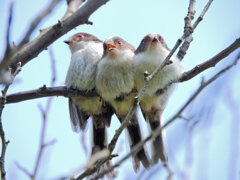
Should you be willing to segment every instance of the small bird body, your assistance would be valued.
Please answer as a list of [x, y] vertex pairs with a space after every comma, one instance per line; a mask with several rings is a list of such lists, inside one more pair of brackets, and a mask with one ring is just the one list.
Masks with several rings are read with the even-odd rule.
[[[102, 59], [98, 64], [96, 82], [97, 89], [103, 99], [110, 103], [114, 109], [118, 119], [122, 122], [126, 116], [130, 108], [133, 103], [136, 93], [132, 92], [134, 88], [134, 71], [132, 62], [134, 55], [134, 47], [125, 41], [121, 38], [116, 36], [107, 39], [104, 43], [104, 54]], [[131, 121], [131, 124], [127, 128], [129, 136], [131, 143], [131, 148], [141, 141], [141, 134], [140, 129], [138, 124], [138, 120], [135, 114]], [[146, 169], [150, 165], [144, 146], [137, 154], [133, 155], [133, 166], [135, 171], [138, 171], [140, 167], [140, 160]]]
[[[162, 122], [162, 114], [164, 110], [167, 103], [169, 97], [174, 87], [173, 85], [169, 87], [162, 93], [157, 91], [166, 85], [173, 80], [175, 80], [181, 75], [182, 71], [182, 67], [178, 59], [174, 56], [171, 57], [172, 64], [165, 66], [149, 84], [144, 95], [140, 104], [143, 114], [145, 118], [149, 123], [152, 130], [154, 130], [160, 126]], [[158, 34], [153, 34], [153, 33], [145, 36], [141, 42], [135, 53], [136, 54], [134, 58], [133, 62], [135, 69], [135, 85], [138, 91], [141, 89], [144, 83], [144, 74], [146, 71], [150, 74], [156, 70], [163, 62], [169, 53], [170, 51], [167, 46], [163, 38]], [[157, 162], [159, 157], [163, 162], [167, 161], [167, 157], [164, 146], [164, 141], [161, 133], [153, 142], [153, 149], [154, 153], [153, 158], [154, 162]]]
[[[67, 87], [84, 91], [90, 91], [95, 90], [96, 86], [96, 72], [97, 64], [101, 58], [103, 54], [103, 43], [96, 37], [90, 34], [86, 33], [77, 33], [71, 37], [66, 42], [69, 46], [72, 53], [71, 61], [69, 67], [66, 78], [65, 83]], [[75, 132], [77, 132], [80, 130], [84, 130], [89, 116], [92, 116], [93, 126], [93, 141], [92, 154], [93, 154], [106, 147], [106, 141], [105, 128], [110, 122], [112, 114], [112, 109], [103, 102], [100, 97], [92, 97], [76, 96], [69, 98], [69, 109], [72, 127]]]
[[[91, 91], [95, 89], [96, 84], [95, 80], [97, 63], [101, 58], [103, 54], [103, 47], [102, 42], [81, 42], [83, 43], [78, 46], [80, 49], [74, 51], [71, 58], [71, 62], [69, 68], [66, 78], [65, 83], [68, 88], [72, 88], [77, 89], [84, 91]], [[100, 101], [100, 97], [86, 97], [88, 98], [81, 96], [73, 98], [72, 97], [73, 102], [82, 110], [90, 115], [91, 114], [100, 114], [102, 110], [102, 102]]]

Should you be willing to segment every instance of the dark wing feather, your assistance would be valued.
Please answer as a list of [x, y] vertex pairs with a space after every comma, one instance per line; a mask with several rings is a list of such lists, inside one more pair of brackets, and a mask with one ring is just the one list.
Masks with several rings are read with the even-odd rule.
[[71, 125], [74, 132], [79, 132], [80, 130], [84, 130], [86, 126], [87, 122], [87, 120], [89, 117], [89, 115], [84, 112], [85, 111], [80, 110], [76, 104], [70, 99], [72, 98], [69, 98], [69, 114], [70, 112]]

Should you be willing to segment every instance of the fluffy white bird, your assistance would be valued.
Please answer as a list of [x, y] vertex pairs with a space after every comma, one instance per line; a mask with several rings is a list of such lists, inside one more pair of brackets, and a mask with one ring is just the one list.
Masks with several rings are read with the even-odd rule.
[[[104, 54], [102, 59], [98, 64], [96, 82], [96, 86], [98, 91], [104, 100], [110, 103], [114, 109], [117, 116], [122, 123], [129, 110], [133, 102], [134, 98], [136, 94], [132, 92], [134, 85], [134, 71], [132, 62], [134, 55], [134, 47], [121, 38], [116, 36], [107, 39], [104, 43]], [[135, 114], [131, 121], [131, 124], [127, 128], [129, 136], [131, 143], [131, 148], [135, 146], [139, 142], [142, 140], [140, 129], [138, 124], [138, 120]], [[135, 171], [138, 171], [140, 167], [140, 160], [146, 169], [150, 166], [150, 165], [146, 151], [144, 147], [137, 152], [137, 153], [133, 155], [133, 166]]]
[[[69, 67], [66, 78], [65, 83], [67, 87], [84, 91], [91, 91], [95, 89], [96, 85], [96, 72], [97, 64], [103, 55], [103, 42], [93, 35], [86, 33], [77, 33], [64, 42], [68, 44], [72, 53], [71, 61]], [[100, 97], [90, 97], [78, 96], [69, 98], [69, 109], [72, 127], [75, 132], [79, 132], [79, 130], [84, 130], [89, 116], [92, 116], [93, 126], [93, 141], [92, 154], [94, 154], [100, 150], [103, 150], [106, 146], [106, 142], [105, 127], [110, 124], [112, 113], [111, 108], [104, 103], [103, 102]]]
[[[182, 71], [182, 67], [177, 57], [173, 56], [171, 58], [172, 64], [168, 65], [162, 69], [160, 73], [153, 79], [147, 88], [144, 96], [140, 104], [143, 114], [145, 118], [149, 123], [152, 130], [154, 130], [160, 126], [162, 121], [162, 114], [165, 107], [167, 103], [169, 97], [173, 89], [173, 85], [167, 88], [167, 90], [162, 93], [158, 91], [161, 88], [168, 84], [171, 80], [175, 80], [181, 75]], [[135, 52], [135, 56], [133, 62], [135, 69], [135, 84], [138, 91], [142, 88], [144, 81], [144, 72], [146, 71], [151, 74], [156, 68], [160, 66], [169, 53], [170, 51], [165, 42], [163, 38], [158, 34], [154, 34], [152, 33], [145, 36], [142, 40], [139, 46]], [[167, 157], [164, 145], [163, 135], [161, 134], [153, 140], [153, 161], [157, 164], [159, 157], [163, 162], [167, 161]]]

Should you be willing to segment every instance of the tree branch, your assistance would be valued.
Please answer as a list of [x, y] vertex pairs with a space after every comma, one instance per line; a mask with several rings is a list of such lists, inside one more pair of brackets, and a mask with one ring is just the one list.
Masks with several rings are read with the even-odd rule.
[[[43, 87], [36, 89], [33, 90], [20, 92], [8, 95], [6, 98], [6, 104], [13, 103], [21, 102], [22, 101], [34, 99], [39, 98], [54, 96], [65, 96], [63, 97], [77, 96], [81, 95], [87, 97], [94, 97], [99, 95], [95, 92], [97, 91], [91, 91], [85, 92], [87, 91], [81, 91], [73, 89], [66, 89], [68, 88], [64, 86], [52, 87], [47, 87], [44, 85]], [[2, 98], [1, 96], [0, 99]]]
[[5, 55], [3, 56], [8, 58], [10, 56], [11, 52], [10, 37], [12, 24], [13, 10], [14, 4], [12, 1], [9, 8], [8, 26], [7, 24], [6, 42], [6, 49], [4, 54]]
[[67, 0], [68, 7], [66, 12], [62, 19], [63, 20], [64, 20], [69, 17], [75, 12], [76, 12], [78, 8], [85, 0]]
[[50, 14], [56, 6], [56, 5], [62, 1], [63, 0], [52, 0], [52, 1], [48, 6], [47, 8], [46, 8], [40, 13], [39, 14], [31, 23], [31, 24], [28, 29], [27, 32], [21, 41], [18, 46], [21, 47], [27, 43], [29, 42], [30, 37], [34, 31], [42, 21], [42, 20]]
[[4, 107], [4, 106], [6, 102], [6, 94], [11, 84], [16, 76], [21, 70], [21, 63], [18, 63], [18, 65], [16, 71], [12, 74], [12, 80], [9, 84], [5, 85], [4, 89], [2, 91], [2, 97], [0, 101], [0, 135], [2, 148], [1, 149], [0, 165], [1, 177], [0, 179], [5, 179], [6, 172], [5, 169], [5, 155], [7, 146], [9, 142], [10, 141], [6, 141], [5, 137], [5, 133], [3, 129], [2, 120], [2, 114]]
[[[88, 92], [71, 89], [67, 89], [65, 86], [53, 87], [49, 87], [43, 86], [43, 87], [36, 89], [28, 91], [20, 92], [12, 94], [6, 96], [6, 104], [13, 103], [21, 102], [22, 101], [51, 96], [62, 96], [67, 97], [72, 96], [83, 95], [81, 96], [91, 97], [98, 96], [97, 92], [95, 91], [90, 91]], [[213, 57], [199, 65], [188, 71], [183, 73], [179, 80], [173, 81], [168, 84], [161, 89], [158, 90], [158, 92], [162, 92], [169, 86], [174, 83], [179, 82], [183, 82], [191, 79], [199, 74], [205, 70], [214, 66], [230, 54], [240, 47], [240, 38], [238, 38], [229, 46], [223, 50]]]
[[165, 128], [169, 125], [175, 120], [180, 117], [182, 113], [188, 106], [200, 93], [206, 87], [217, 79], [227, 71], [236, 65], [240, 58], [240, 53], [233, 63], [220, 71], [210, 79], [206, 82], [201, 83], [200, 87], [196, 90], [196, 91], [188, 100], [178, 112], [169, 120], [161, 127], [159, 127], [155, 130], [151, 132], [151, 134], [142, 141], [132, 148], [132, 150], [114, 165], [106, 169], [94, 177], [93, 180], [98, 179], [102, 177], [106, 174], [110, 172], [121, 164], [130, 157], [131, 157], [131, 155], [136, 153], [145, 143], [152, 139], [156, 138], [162, 131]]
[[[11, 56], [24, 46], [25, 44], [29, 42], [30, 36], [31, 36], [33, 32], [44, 18], [47, 17], [61, 0], [52, 0], [52, 1], [48, 6], [48, 7], [41, 12], [32, 22], [27, 32], [23, 38], [20, 42], [16, 47], [14, 43], [14, 47], [11, 48], [10, 44], [10, 42], [8, 47], [7, 45], [7, 50], [0, 65], [0, 71], [7, 67], [10, 62]], [[9, 18], [9, 25], [10, 23], [10, 16]], [[9, 9], [12, 10], [12, 9], [13, 8]], [[12, 13], [11, 10], [10, 12]], [[8, 32], [7, 34], [9, 34]], [[9, 40], [9, 37], [8, 38]]]
[[183, 74], [179, 80], [179, 82], [187, 81], [188, 80], [194, 77], [198, 74], [207, 69], [211, 67], [213, 67], [219, 62], [230, 54], [234, 51], [240, 47], [240, 37], [234, 41], [231, 45], [226, 48], [210, 59], [201, 64], [197, 65], [196, 67], [191, 70], [184, 73]]
[[52, 43], [60, 37], [72, 29], [79, 25], [84, 24], [89, 22], [88, 19], [93, 12], [94, 12], [100, 7], [104, 4], [108, 2], [110, 0], [88, 0], [85, 4], [78, 9], [74, 14], [65, 20], [64, 21], [60, 21], [56, 24], [49, 28], [43, 30], [38, 37], [37, 37], [27, 45], [13, 55], [7, 63], [1, 65], [0, 67], [0, 71], [7, 67], [10, 64], [13, 69], [20, 60], [23, 66], [45, 49]]
[[167, 84], [162, 88], [157, 91], [159, 94], [164, 92], [168, 87], [174, 83], [183, 82], [191, 79], [207, 69], [213, 67], [222, 60], [230, 54], [240, 47], [240, 38], [238, 38], [229, 46], [223, 50], [213, 57], [206, 61], [196, 66], [192, 69], [188, 71], [183, 73], [179, 79], [175, 80], [172, 81]]
[[[184, 34], [187, 31], [191, 31], [192, 25], [191, 26], [192, 21], [194, 18], [194, 16], [196, 12], [195, 10], [196, 0], [190, 0], [189, 3], [188, 11], [187, 15], [184, 19], [185, 24], [184, 29]], [[177, 54], [177, 57], [179, 58], [180, 62], [184, 57], [189, 47], [191, 42], [192, 42], [193, 38], [192, 39], [192, 34], [190, 34], [185, 40], [183, 44], [180, 48]]]

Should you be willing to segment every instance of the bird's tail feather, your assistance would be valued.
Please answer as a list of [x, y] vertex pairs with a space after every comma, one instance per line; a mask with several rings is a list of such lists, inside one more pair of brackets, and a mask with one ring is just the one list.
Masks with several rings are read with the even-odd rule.
[[[157, 163], [159, 158], [160, 158], [162, 162], [167, 162], [168, 160], [166, 153], [165, 147], [163, 139], [163, 135], [162, 132], [153, 140], [152, 144], [153, 148], [153, 162], [156, 163]], [[153, 131], [157, 129], [157, 128], [161, 126], [161, 125], [160, 121], [149, 121], [150, 126], [152, 130]]]
[[[131, 149], [135, 146], [140, 142], [142, 141], [142, 139], [140, 129], [138, 122], [138, 120], [136, 114], [132, 117], [131, 124], [127, 126], [127, 129], [129, 137], [131, 144]], [[147, 151], [145, 146], [141, 147], [138, 152], [132, 155], [133, 161], [133, 167], [136, 173], [140, 168], [140, 161], [142, 164], [145, 168], [149, 168], [150, 166], [150, 162], [148, 156]], [[119, 117], [120, 121], [122, 121], [121, 117], [120, 119]]]

